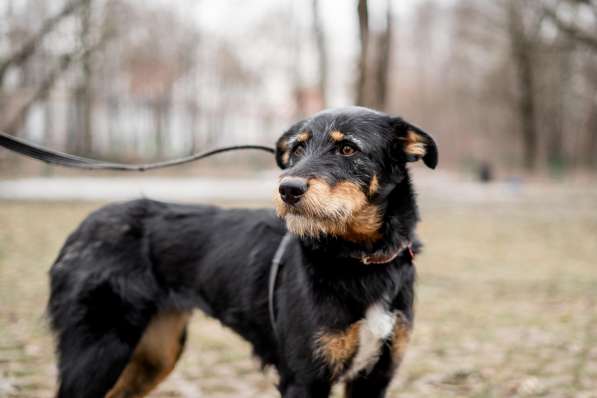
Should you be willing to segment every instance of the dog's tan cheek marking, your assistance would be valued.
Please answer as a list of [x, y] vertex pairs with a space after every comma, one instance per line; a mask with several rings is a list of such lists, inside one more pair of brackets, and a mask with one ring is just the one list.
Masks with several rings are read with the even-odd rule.
[[325, 361], [331, 370], [333, 377], [339, 376], [349, 360], [356, 354], [359, 344], [359, 330], [361, 326], [361, 322], [356, 322], [343, 331], [337, 332], [323, 332], [318, 335], [316, 339], [316, 355]]
[[381, 226], [381, 217], [378, 207], [368, 203], [366, 196], [358, 185], [351, 182], [344, 182], [337, 185], [332, 193], [351, 203], [353, 211], [350, 218], [347, 222], [346, 232], [340, 235], [342, 238], [353, 241], [374, 241], [380, 238], [379, 230]]
[[392, 352], [394, 361], [396, 365], [399, 365], [403, 358], [407, 348], [410, 338], [412, 328], [410, 322], [406, 318], [402, 312], [398, 312], [396, 318], [396, 322], [393, 335], [392, 342]]
[[344, 237], [349, 240], [356, 241], [367, 241], [372, 242], [381, 238], [380, 230], [382, 223], [379, 208], [373, 205], [367, 205], [353, 217], [349, 224], [348, 232]]
[[377, 176], [378, 175], [374, 175], [370, 182], [368, 191], [369, 195], [369, 196], [373, 196], [378, 191], [379, 187], [379, 182]]
[[331, 139], [337, 142], [341, 141], [344, 139], [344, 135], [342, 132], [338, 131], [332, 131], [330, 134]]
[[349, 202], [351, 204], [351, 208], [357, 210], [363, 207], [367, 202], [366, 198], [358, 185], [354, 183], [347, 181], [343, 181], [334, 186], [330, 192], [330, 196], [337, 198], [345, 202]]
[[129, 362], [121, 374], [113, 388], [107, 393], [106, 398], [140, 398], [145, 396], [159, 384], [173, 369], [183, 350], [183, 344], [182, 337], [191, 314], [187, 312], [166, 312], [157, 315], [151, 320], [135, 349]]
[[405, 152], [409, 155], [424, 157], [426, 153], [426, 142], [425, 138], [411, 130], [407, 132], [405, 142], [406, 140], [405, 147]]

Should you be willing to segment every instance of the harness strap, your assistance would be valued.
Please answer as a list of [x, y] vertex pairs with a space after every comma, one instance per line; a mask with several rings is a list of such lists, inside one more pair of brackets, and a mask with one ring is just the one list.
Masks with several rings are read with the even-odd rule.
[[127, 171], [143, 171], [169, 167], [191, 162], [205, 158], [220, 153], [229, 151], [249, 149], [267, 151], [265, 152], [274, 153], [274, 149], [266, 146], [254, 145], [238, 145], [219, 148], [202, 153], [196, 153], [192, 155], [172, 160], [146, 164], [130, 164], [109, 162], [83, 157], [76, 156], [42, 147], [18, 138], [0, 132], [0, 146], [17, 153], [35, 159], [48, 163], [65, 167], [85, 169], [97, 169]]
[[275, 304], [275, 289], [277, 281], [277, 278], [284, 254], [292, 237], [291, 233], [287, 232], [281, 241], [272, 260], [269, 277], [268, 290], [268, 301], [270, 321], [276, 338], [278, 338], [278, 331], [276, 323]]

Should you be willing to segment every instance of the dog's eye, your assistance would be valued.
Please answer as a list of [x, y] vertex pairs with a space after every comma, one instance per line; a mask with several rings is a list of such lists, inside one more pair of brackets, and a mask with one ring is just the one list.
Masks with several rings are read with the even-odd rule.
[[353, 155], [356, 151], [356, 149], [352, 146], [347, 144], [343, 144], [340, 148], [340, 154], [344, 156], [349, 156]]
[[296, 147], [293, 152], [293, 155], [297, 157], [302, 157], [305, 153], [305, 149], [303, 145], [300, 145]]

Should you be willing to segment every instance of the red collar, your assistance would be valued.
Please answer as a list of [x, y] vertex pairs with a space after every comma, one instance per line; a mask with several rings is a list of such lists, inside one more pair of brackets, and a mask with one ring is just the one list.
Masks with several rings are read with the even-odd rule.
[[414, 261], [415, 253], [412, 247], [412, 243], [409, 243], [406, 248], [400, 248], [391, 253], [387, 255], [372, 255], [364, 256], [360, 257], [361, 262], [366, 265], [375, 264], [386, 264], [391, 262], [397, 258], [400, 254], [406, 251], [410, 257], [411, 262]]

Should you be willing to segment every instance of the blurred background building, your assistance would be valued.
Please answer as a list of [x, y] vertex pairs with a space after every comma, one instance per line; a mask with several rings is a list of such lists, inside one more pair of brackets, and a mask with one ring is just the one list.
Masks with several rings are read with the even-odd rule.
[[[359, 104], [405, 116], [435, 133], [442, 151], [442, 167], [473, 171], [492, 166], [508, 172], [557, 173], [594, 171], [597, 167], [597, 2], [593, 0], [360, 0], [356, 1], [306, 0], [215, 1], [211, 0], [142, 1], [121, 0], [1, 0], [0, 5], [0, 130], [72, 153], [125, 161], [165, 159], [228, 143], [271, 143], [292, 121], [326, 107]], [[18, 170], [19, 162], [2, 150], [0, 167], [4, 173]]]

